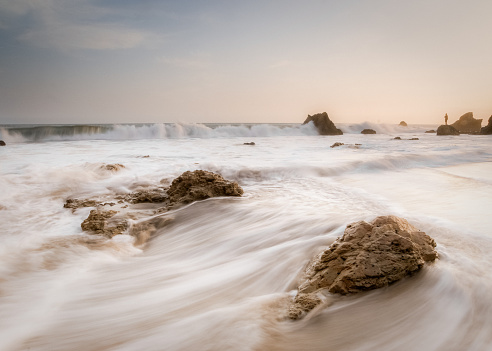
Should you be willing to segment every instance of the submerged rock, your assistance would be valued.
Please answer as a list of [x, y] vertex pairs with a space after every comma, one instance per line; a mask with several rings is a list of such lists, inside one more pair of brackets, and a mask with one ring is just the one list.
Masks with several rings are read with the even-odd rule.
[[330, 120], [327, 113], [323, 112], [324, 113], [319, 113], [312, 116], [310, 114], [303, 123], [303, 125], [308, 123], [312, 121], [318, 131], [319, 135], [341, 135], [344, 133], [340, 129], [336, 128], [335, 124]]
[[160, 187], [156, 188], [139, 190], [132, 193], [128, 194], [123, 199], [128, 202], [133, 204], [142, 203], [160, 203], [165, 202], [168, 198], [168, 196], [165, 188]]
[[99, 167], [102, 169], [113, 172], [116, 172], [124, 168], [125, 168], [125, 166], [121, 164], [106, 164]]
[[419, 138], [415, 137], [411, 138], [408, 140], [419, 140]]
[[72, 199], [67, 199], [64, 205], [64, 208], [69, 208], [73, 210], [83, 207], [93, 207], [97, 206], [98, 203], [94, 200], [80, 199], [70, 198]]
[[428, 130], [424, 133], [436, 133], [436, 130]]
[[372, 129], [365, 129], [361, 131], [361, 134], [376, 134], [376, 131]]
[[393, 139], [395, 140], [401, 140], [401, 137], [398, 136]]
[[450, 125], [442, 125], [438, 127], [437, 131], [437, 135], [460, 135], [459, 131], [452, 126]]
[[2, 140], [0, 140], [0, 146], [6, 146], [6, 143]]
[[399, 124], [400, 126], [404, 126], [404, 127], [408, 126], [406, 122], [405, 121], [401, 121]]
[[243, 189], [235, 182], [227, 181], [221, 176], [211, 172], [200, 170], [185, 172], [173, 181], [168, 191], [169, 199], [172, 205], [179, 204], [186, 204], [195, 201], [202, 200], [213, 197], [224, 196], [241, 196], [243, 193]]
[[488, 122], [487, 126], [481, 128], [481, 130], [480, 134], [487, 135], [488, 135], [492, 134], [492, 115], [491, 115], [488, 121]]
[[340, 146], [342, 146], [345, 144], [340, 142], [335, 142], [334, 144], [330, 146], [332, 148]]
[[243, 145], [255, 145], [255, 142], [245, 142], [247, 143], [243, 143]]
[[91, 210], [89, 216], [82, 222], [81, 227], [84, 231], [86, 231], [107, 236], [110, 238], [114, 236], [122, 233], [128, 229], [128, 224], [126, 220], [122, 219], [117, 220], [112, 218], [119, 212], [111, 210], [108, 211], [96, 209], [95, 210]]
[[435, 249], [436, 244], [434, 240], [410, 224], [404, 219], [393, 216], [380, 216], [369, 223], [361, 221], [348, 225], [342, 237], [338, 238], [328, 249], [320, 253], [311, 263], [306, 270], [304, 279], [298, 288], [299, 296], [311, 303], [300, 303], [297, 298], [290, 310], [307, 312], [316, 303], [316, 293], [322, 290], [343, 295], [384, 287], [418, 271], [423, 267], [424, 263], [434, 261], [438, 255]]
[[450, 125], [453, 127], [461, 133], [479, 133], [481, 129], [481, 125], [482, 119], [475, 119], [473, 116], [473, 112], [468, 112], [460, 117], [458, 121], [457, 121]]

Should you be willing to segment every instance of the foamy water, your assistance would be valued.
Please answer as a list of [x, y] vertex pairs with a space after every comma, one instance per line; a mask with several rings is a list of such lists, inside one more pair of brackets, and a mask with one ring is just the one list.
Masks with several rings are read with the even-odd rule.
[[[492, 238], [489, 214], [492, 205], [492, 138], [485, 136], [438, 137], [423, 132], [433, 126], [341, 125], [344, 136], [317, 136], [313, 126], [285, 125], [164, 125], [71, 127], [28, 129], [2, 128], [0, 138], [8, 143], [0, 150], [0, 350], [491, 350], [492, 346]], [[305, 320], [293, 322], [281, 319], [283, 304], [293, 295], [298, 276], [311, 257], [339, 237], [348, 223], [390, 214], [403, 217], [436, 240], [440, 259], [415, 276], [383, 289], [346, 297], [334, 297], [336, 303]], [[62, 208], [66, 199], [112, 196], [127, 193], [141, 186], [154, 186], [167, 183], [185, 171], [197, 169], [211, 170], [239, 183], [245, 192], [242, 198], [217, 198], [200, 202], [160, 216], [169, 219], [146, 245], [136, 247], [131, 236], [121, 235], [109, 240], [84, 233], [80, 226], [91, 208], [72, 210]], [[101, 164], [120, 163], [126, 167], [115, 173], [100, 168]], [[358, 134], [364, 127], [379, 131], [375, 136]], [[342, 147], [329, 148], [336, 141], [346, 143]], [[253, 140], [256, 146], [242, 145]]]

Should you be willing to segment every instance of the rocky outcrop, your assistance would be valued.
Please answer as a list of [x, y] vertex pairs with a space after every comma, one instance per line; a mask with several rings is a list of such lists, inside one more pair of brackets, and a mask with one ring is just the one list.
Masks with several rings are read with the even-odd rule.
[[437, 131], [437, 135], [460, 135], [459, 131], [452, 126], [450, 125], [442, 125], [438, 127]]
[[93, 207], [97, 206], [98, 203], [94, 200], [85, 199], [81, 199], [69, 198], [71, 199], [67, 199], [64, 205], [64, 208], [69, 208], [73, 210], [84, 207]]
[[428, 130], [424, 133], [436, 133], [436, 130]]
[[336, 128], [335, 124], [330, 120], [327, 113], [323, 112], [324, 113], [319, 113], [312, 116], [310, 114], [303, 123], [303, 125], [308, 123], [313, 122], [318, 131], [319, 135], [341, 135], [344, 133], [340, 129]]
[[402, 121], [398, 124], [401, 126], [402, 126], [406, 127], [407, 125], [408, 124], [404, 121]]
[[104, 235], [110, 238], [114, 236], [122, 233], [128, 229], [128, 224], [126, 220], [122, 219], [118, 220], [113, 218], [117, 213], [117, 211], [110, 210], [108, 211], [97, 209], [90, 211], [88, 218], [83, 221], [80, 227], [85, 231], [91, 232], [95, 234], [99, 234]]
[[460, 117], [458, 121], [457, 121], [450, 125], [453, 127], [461, 133], [479, 133], [481, 129], [481, 125], [482, 119], [475, 119], [472, 112], [468, 112]]
[[125, 201], [133, 204], [142, 203], [161, 203], [165, 202], [168, 198], [167, 192], [165, 188], [159, 187], [157, 188], [145, 189], [136, 191], [126, 195], [124, 198]]
[[0, 140], [0, 146], [6, 146], [6, 143], [2, 140]]
[[194, 201], [203, 200], [211, 197], [226, 196], [241, 196], [243, 193], [243, 189], [235, 182], [227, 181], [221, 176], [211, 172], [200, 170], [185, 172], [173, 181], [168, 191], [169, 200], [172, 206], [190, 203]]
[[488, 135], [492, 134], [492, 115], [491, 115], [488, 121], [488, 125], [486, 126], [481, 128], [480, 134], [487, 135]]
[[336, 142], [330, 146], [332, 148], [340, 146], [342, 146], [345, 144], [340, 142]]
[[289, 312], [289, 316], [294, 319], [299, 318], [319, 303], [319, 291], [323, 290], [337, 294], [349, 294], [384, 287], [420, 270], [426, 262], [434, 261], [438, 256], [435, 250], [436, 243], [433, 239], [410, 224], [404, 219], [393, 216], [380, 216], [369, 223], [361, 221], [347, 225], [342, 237], [338, 238], [328, 249], [320, 253], [310, 264], [301, 283], [298, 288], [298, 296], [294, 300]]
[[365, 129], [361, 131], [361, 134], [376, 134], [376, 131], [372, 129]]

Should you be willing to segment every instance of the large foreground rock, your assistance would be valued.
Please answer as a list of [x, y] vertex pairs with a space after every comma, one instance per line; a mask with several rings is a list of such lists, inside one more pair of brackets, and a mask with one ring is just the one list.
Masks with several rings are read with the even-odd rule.
[[440, 125], [437, 130], [437, 135], [460, 135], [460, 133], [457, 129], [450, 125]]
[[320, 135], [341, 135], [344, 133], [340, 129], [336, 128], [335, 124], [330, 120], [327, 113], [323, 112], [324, 113], [319, 113], [312, 116], [310, 114], [303, 123], [303, 125], [308, 123], [312, 121], [317, 129]]
[[458, 121], [457, 121], [450, 125], [453, 127], [461, 133], [479, 133], [481, 129], [481, 125], [482, 119], [475, 119], [472, 112], [468, 112], [460, 117]]
[[211, 172], [200, 170], [185, 172], [173, 181], [167, 193], [168, 193], [169, 199], [172, 205], [177, 204], [186, 204], [194, 201], [203, 200], [211, 197], [226, 196], [241, 196], [243, 193], [243, 189], [235, 182], [226, 180], [221, 176]]
[[481, 130], [480, 134], [488, 135], [492, 134], [492, 117], [491, 115], [488, 121], [488, 125], [486, 126], [481, 128]]
[[321, 301], [317, 292], [324, 289], [332, 293], [341, 294], [354, 293], [384, 287], [418, 271], [423, 267], [424, 263], [433, 261], [438, 257], [435, 248], [436, 244], [433, 239], [410, 224], [404, 219], [393, 216], [381, 216], [369, 223], [362, 221], [354, 223], [348, 225], [343, 236], [337, 239], [329, 248], [318, 255], [308, 267], [302, 282], [298, 288], [298, 294], [289, 312], [289, 317], [295, 320], [316, 306], [316, 301]]

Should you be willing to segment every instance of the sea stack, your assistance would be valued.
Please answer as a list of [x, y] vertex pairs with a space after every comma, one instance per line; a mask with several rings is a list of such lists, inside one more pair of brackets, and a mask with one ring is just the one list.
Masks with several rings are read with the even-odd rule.
[[342, 237], [338, 238], [330, 247], [322, 252], [309, 264], [298, 288], [298, 293], [289, 310], [289, 316], [292, 320], [301, 318], [308, 312], [322, 302], [318, 293], [322, 290], [326, 290], [331, 293], [344, 295], [384, 287], [418, 271], [423, 267], [425, 263], [434, 261], [438, 256], [435, 248], [436, 244], [433, 239], [410, 224], [404, 219], [394, 216], [379, 216], [369, 223], [362, 221], [356, 222], [348, 225]]
[[324, 113], [320, 113], [313, 115], [309, 115], [303, 123], [303, 125], [308, 123], [312, 121], [314, 125], [317, 129], [320, 135], [341, 135], [344, 133], [340, 129], [336, 128], [335, 124], [330, 120], [327, 113], [323, 112]]
[[437, 131], [437, 135], [460, 135], [460, 133], [457, 129], [450, 125], [442, 125], [438, 127]]
[[479, 133], [481, 130], [481, 125], [482, 119], [475, 119], [473, 116], [473, 112], [468, 112], [460, 117], [458, 121], [457, 121], [450, 125], [453, 127], [461, 133]]
[[486, 126], [481, 128], [481, 130], [480, 134], [487, 135], [488, 135], [492, 134], [492, 115], [491, 115], [488, 121], [488, 125]]
[[407, 123], [405, 121], [401, 121], [399, 124], [400, 126], [407, 127]]

